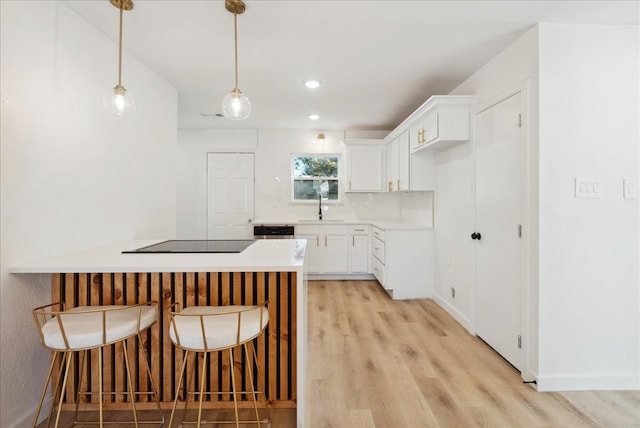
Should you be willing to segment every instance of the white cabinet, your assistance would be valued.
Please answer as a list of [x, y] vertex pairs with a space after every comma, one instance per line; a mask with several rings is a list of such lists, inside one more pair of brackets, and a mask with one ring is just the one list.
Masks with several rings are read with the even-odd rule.
[[387, 145], [387, 192], [400, 191], [405, 191], [410, 190], [409, 160], [409, 132], [406, 131]]
[[319, 273], [321, 270], [321, 256], [320, 235], [320, 231], [308, 230], [307, 229], [315, 228], [315, 226], [305, 226], [304, 229], [299, 231], [302, 227], [296, 226], [296, 238], [307, 239], [307, 242], [305, 254], [305, 262], [307, 266], [307, 273]]
[[[344, 273], [348, 272], [348, 237], [346, 233], [333, 230], [326, 230], [327, 226], [325, 226], [324, 237], [324, 247], [322, 252], [323, 256], [323, 273]], [[344, 228], [343, 226], [329, 226], [329, 228], [339, 227]]]
[[307, 272], [313, 274], [334, 274], [365, 273], [369, 272], [369, 225], [341, 225], [315, 224], [311, 225], [296, 225], [296, 238], [308, 239], [305, 257], [307, 264]]
[[381, 140], [345, 140], [346, 150], [346, 192], [385, 192], [386, 148], [385, 143]]
[[408, 129], [388, 144], [387, 149], [387, 191], [391, 192], [396, 191], [430, 191], [434, 190], [435, 175], [434, 154], [426, 151], [410, 155], [409, 140], [410, 131]]
[[370, 251], [369, 236], [370, 234], [368, 225], [351, 225], [350, 230], [349, 265], [349, 273], [361, 273], [365, 274], [369, 272]]
[[434, 277], [434, 264], [433, 231], [428, 229], [384, 229], [373, 226], [372, 231], [372, 266], [373, 274], [393, 299], [403, 299], [428, 298], [432, 297]]
[[470, 120], [472, 97], [460, 96], [433, 96], [415, 112], [415, 118], [411, 118], [410, 133], [410, 148], [412, 153], [421, 150], [444, 150], [470, 140]]

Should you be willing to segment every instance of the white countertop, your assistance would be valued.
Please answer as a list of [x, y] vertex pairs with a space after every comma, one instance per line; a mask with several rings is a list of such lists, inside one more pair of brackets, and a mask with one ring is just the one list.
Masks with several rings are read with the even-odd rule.
[[323, 224], [328, 225], [351, 225], [355, 224], [362, 225], [362, 224], [375, 226], [381, 229], [388, 230], [432, 230], [434, 226], [409, 222], [401, 220], [393, 220], [375, 219], [361, 220], [353, 219], [343, 220], [333, 219], [317, 220], [311, 219], [307, 220], [295, 219], [270, 219], [258, 219], [254, 221], [254, 225], [273, 225], [277, 224], [296, 225], [319, 225]]
[[14, 273], [86, 273], [109, 272], [231, 272], [292, 271], [303, 272], [306, 239], [270, 239], [268, 240], [258, 240], [240, 253], [159, 253], [132, 253], [122, 254], [122, 250], [130, 250], [164, 241], [156, 240], [133, 241], [93, 248], [10, 267], [9, 272]]

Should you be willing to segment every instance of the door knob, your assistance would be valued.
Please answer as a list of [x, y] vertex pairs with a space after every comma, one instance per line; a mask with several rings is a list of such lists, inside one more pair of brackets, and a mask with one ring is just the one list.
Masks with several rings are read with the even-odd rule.
[[482, 234], [478, 233], [475, 232], [471, 234], [471, 238], [475, 240], [481, 240], [481, 235]]

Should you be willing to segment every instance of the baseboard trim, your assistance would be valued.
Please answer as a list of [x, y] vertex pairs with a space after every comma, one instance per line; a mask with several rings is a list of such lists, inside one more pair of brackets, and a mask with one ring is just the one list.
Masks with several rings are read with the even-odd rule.
[[472, 328], [470, 320], [444, 299], [441, 296], [434, 292], [433, 295], [433, 300], [459, 323], [471, 334], [476, 335]]
[[564, 391], [606, 390], [640, 390], [640, 374], [636, 373], [629, 373], [627, 374], [569, 375], [549, 375], [551, 376], [539, 375], [537, 378], [537, 390], [541, 392]]

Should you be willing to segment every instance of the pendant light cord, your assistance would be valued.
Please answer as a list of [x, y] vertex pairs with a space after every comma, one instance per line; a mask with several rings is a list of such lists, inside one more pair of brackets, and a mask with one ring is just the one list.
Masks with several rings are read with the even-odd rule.
[[120, 15], [119, 20], [119, 54], [118, 79], [118, 86], [121, 86], [122, 64], [122, 39], [123, 17], [123, 4], [119, 9], [120, 13], [118, 14]]
[[237, 31], [237, 13], [234, 12], [234, 38], [235, 60], [235, 89], [237, 92], [238, 88], [238, 40]]

